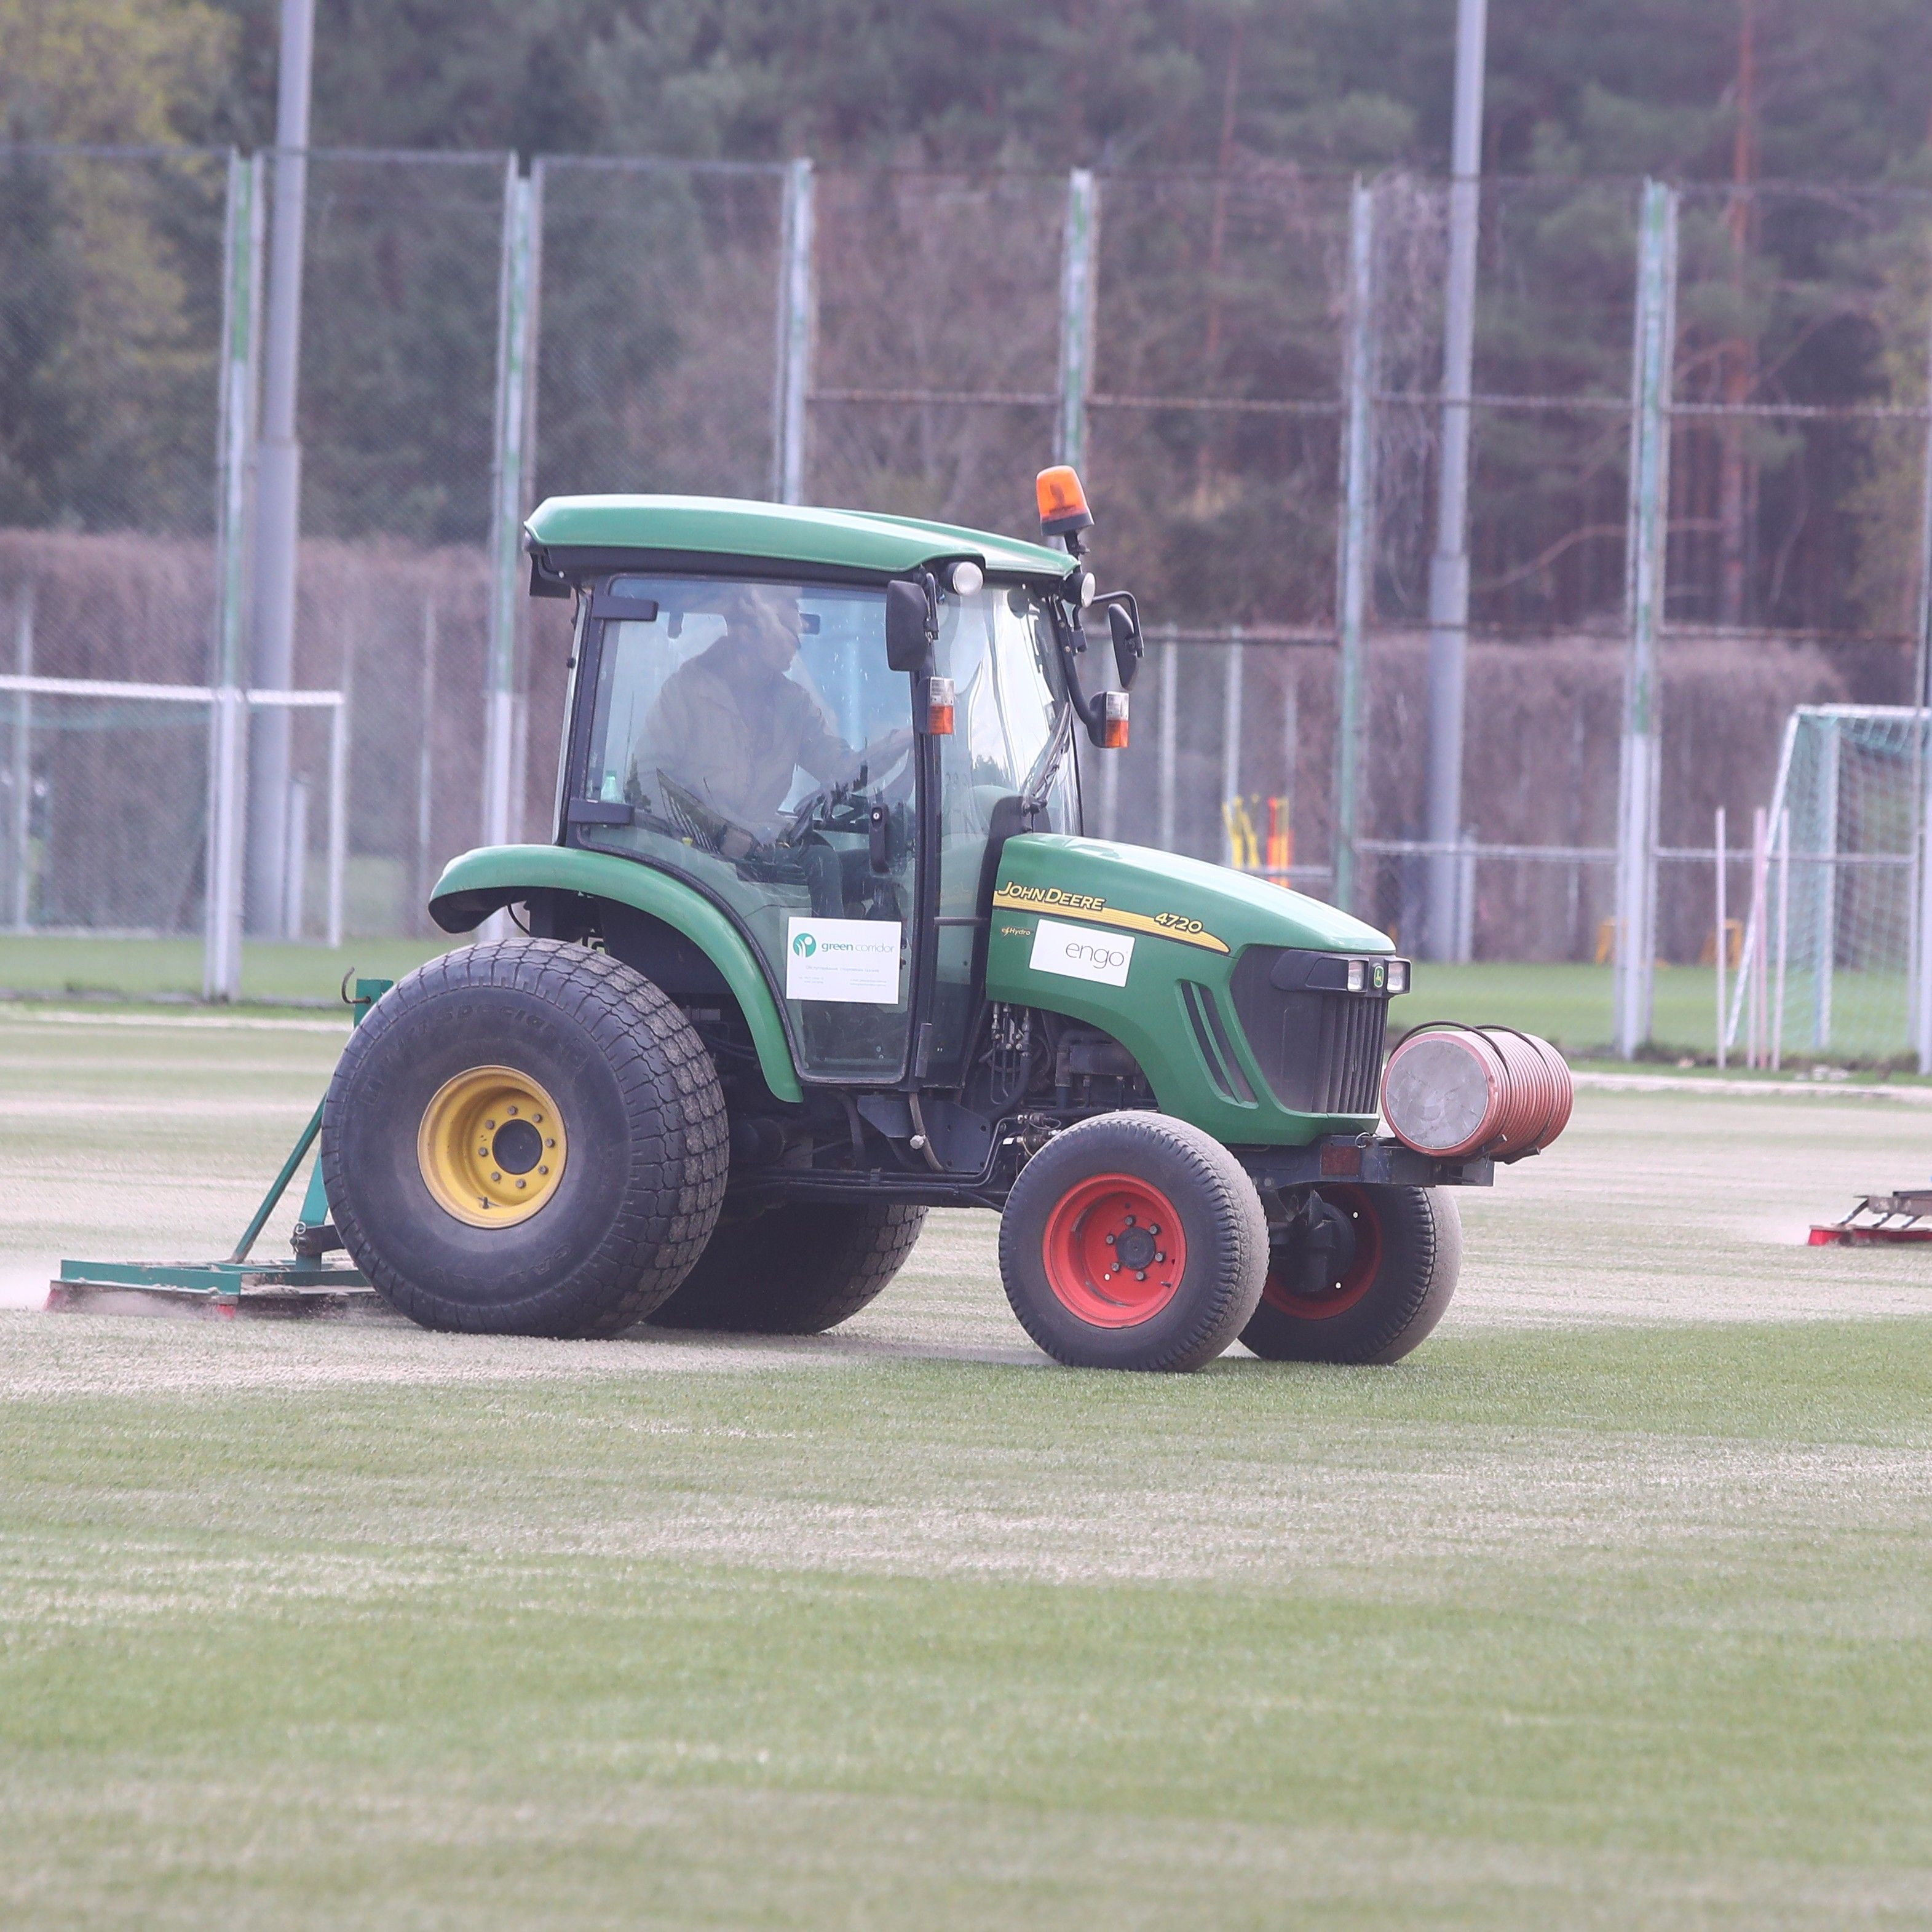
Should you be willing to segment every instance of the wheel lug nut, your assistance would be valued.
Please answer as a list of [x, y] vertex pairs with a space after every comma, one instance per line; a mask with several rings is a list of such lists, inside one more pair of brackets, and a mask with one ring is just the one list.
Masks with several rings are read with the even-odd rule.
[[1146, 1270], [1138, 1270], [1136, 1276], [1137, 1281], [1144, 1282], [1147, 1280]]
[[518, 1178], [516, 1181], [515, 1184], [518, 1189], [521, 1190], [524, 1189], [527, 1184], [523, 1178]]
[[1161, 1232], [1160, 1226], [1156, 1224], [1150, 1224], [1148, 1232], [1151, 1236], [1158, 1237]]
[[1112, 1234], [1108, 1234], [1105, 1238], [1106, 1244], [1112, 1246], [1115, 1244], [1116, 1237]]
[[506, 1114], [511, 1118], [518, 1115], [518, 1109], [515, 1106], [511, 1106], [506, 1110]]
[[546, 1139], [545, 1144], [548, 1148], [554, 1148], [556, 1144], [554, 1137]]
[[547, 1165], [540, 1165], [538, 1170], [539, 1174], [546, 1176], [549, 1174], [550, 1171]]
[[501, 1182], [502, 1178], [500, 1172], [493, 1172], [490, 1178], [494, 1182]]
[[496, 1124], [494, 1119], [487, 1119], [484, 1124], [486, 1130], [494, 1130]]

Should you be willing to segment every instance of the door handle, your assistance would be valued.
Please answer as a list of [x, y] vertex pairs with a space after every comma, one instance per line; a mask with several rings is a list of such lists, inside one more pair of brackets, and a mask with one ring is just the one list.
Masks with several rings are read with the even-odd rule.
[[890, 871], [890, 820], [887, 807], [882, 801], [875, 801], [872, 806], [868, 816], [869, 860], [872, 872], [882, 875]]

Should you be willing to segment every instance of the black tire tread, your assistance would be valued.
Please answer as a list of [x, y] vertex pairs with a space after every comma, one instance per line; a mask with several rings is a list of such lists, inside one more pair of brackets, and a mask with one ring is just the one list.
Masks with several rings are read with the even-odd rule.
[[688, 1276], [649, 1318], [656, 1328], [794, 1335], [821, 1333], [848, 1319], [872, 1301], [894, 1278], [919, 1239], [927, 1210], [899, 1203], [785, 1203], [744, 1220], [720, 1222], [704, 1252]]
[[1460, 1216], [1454, 1198], [1447, 1189], [1382, 1186], [1366, 1189], [1382, 1217], [1385, 1247], [1408, 1257], [1401, 1275], [1376, 1283], [1357, 1307], [1327, 1322], [1296, 1321], [1264, 1304], [1240, 1338], [1265, 1359], [1309, 1360], [1357, 1365], [1386, 1365], [1400, 1360], [1421, 1343], [1437, 1325], [1453, 1297], [1460, 1274], [1462, 1245]]
[[1204, 1131], [1173, 1117], [1154, 1112], [1125, 1112], [1093, 1117], [1055, 1136], [1022, 1171], [1001, 1220], [1000, 1252], [1002, 1275], [1014, 1312], [1038, 1346], [1059, 1360], [1078, 1362], [1037, 1312], [1021, 1283], [1030, 1258], [1021, 1252], [1021, 1244], [1033, 1238], [1031, 1214], [1013, 1214], [1014, 1196], [1028, 1208], [1028, 1175], [1034, 1176], [1033, 1187], [1049, 1186], [1056, 1201], [1065, 1190], [1058, 1170], [1084, 1136], [1103, 1128], [1122, 1142], [1124, 1170], [1131, 1172], [1135, 1144], [1179, 1159], [1204, 1193], [1211, 1214], [1229, 1234], [1215, 1278], [1203, 1291], [1197, 1282], [1190, 1296], [1195, 1318], [1165, 1344], [1133, 1360], [1130, 1366], [1152, 1372], [1187, 1372], [1221, 1354], [1234, 1340], [1252, 1314], [1265, 1270], [1267, 1223], [1252, 1183], [1228, 1149]]
[[[406, 1024], [434, 1000], [479, 986], [500, 987], [541, 999], [590, 1035], [615, 1075], [633, 1124], [630, 1178], [621, 1212], [577, 1274], [584, 1280], [568, 1319], [507, 1330], [592, 1337], [612, 1335], [636, 1324], [675, 1288], [704, 1251], [721, 1208], [728, 1169], [728, 1124], [723, 1093], [709, 1052], [682, 1011], [644, 975], [608, 955], [578, 944], [535, 938], [488, 942], [451, 950], [406, 976], [381, 998], [352, 1036], [331, 1081], [321, 1133], [321, 1157], [335, 1224], [349, 1254], [386, 1300], [425, 1327], [476, 1330], [486, 1326], [476, 1310], [416, 1288], [386, 1261], [380, 1243], [357, 1217], [351, 1191], [340, 1185], [340, 1125], [359, 1064], [396, 1025]], [[664, 1185], [662, 1169], [675, 1168], [676, 1187]]]

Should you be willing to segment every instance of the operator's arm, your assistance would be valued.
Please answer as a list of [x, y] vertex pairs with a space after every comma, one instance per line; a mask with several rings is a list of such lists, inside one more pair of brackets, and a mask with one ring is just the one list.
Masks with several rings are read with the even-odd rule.
[[861, 756], [838, 736], [824, 709], [808, 690], [788, 680], [784, 685], [784, 722], [794, 763], [825, 786], [848, 782], [856, 777]]

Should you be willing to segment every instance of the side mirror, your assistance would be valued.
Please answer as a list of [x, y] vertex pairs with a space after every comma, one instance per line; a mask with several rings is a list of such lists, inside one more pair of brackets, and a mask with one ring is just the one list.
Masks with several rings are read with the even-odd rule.
[[1138, 621], [1137, 614], [1119, 602], [1108, 604], [1108, 619], [1120, 684], [1123, 690], [1131, 688], [1144, 652], [1144, 643]]
[[900, 579], [887, 584], [886, 592], [885, 625], [887, 662], [893, 670], [916, 673], [926, 669], [929, 662], [932, 640], [929, 625], [930, 607], [922, 586]]

